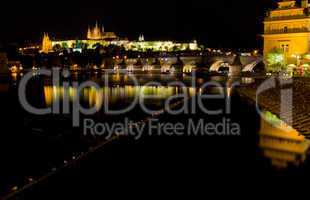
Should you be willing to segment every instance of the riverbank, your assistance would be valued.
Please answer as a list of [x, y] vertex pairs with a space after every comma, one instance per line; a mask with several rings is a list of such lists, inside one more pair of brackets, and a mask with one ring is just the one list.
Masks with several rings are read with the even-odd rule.
[[[259, 87], [266, 79], [262, 79], [250, 85], [243, 87], [239, 87], [237, 90], [240, 96], [249, 100], [255, 103], [257, 102], [261, 109], [269, 111], [274, 114], [278, 117], [285, 122], [289, 124], [300, 133], [310, 139], [310, 106], [309, 108], [310, 100], [310, 78], [293, 78], [292, 82], [291, 80], [286, 80], [287, 84], [280, 84], [278, 79], [275, 87], [260, 94], [256, 97], [256, 94]], [[290, 90], [288, 89], [292, 89], [293, 94], [292, 111], [292, 117], [288, 117], [288, 115], [281, 113], [281, 103], [284, 106], [289, 106], [289, 102], [281, 102], [281, 95], [281, 91]]]

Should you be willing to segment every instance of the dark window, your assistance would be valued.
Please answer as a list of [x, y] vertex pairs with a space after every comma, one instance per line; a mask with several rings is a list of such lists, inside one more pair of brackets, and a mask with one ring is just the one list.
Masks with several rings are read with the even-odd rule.
[[288, 31], [288, 27], [284, 27], [284, 32], [287, 33]]

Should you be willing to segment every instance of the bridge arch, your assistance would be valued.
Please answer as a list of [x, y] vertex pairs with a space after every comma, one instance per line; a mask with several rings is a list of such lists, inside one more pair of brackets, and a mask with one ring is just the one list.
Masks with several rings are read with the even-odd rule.
[[213, 72], [218, 72], [221, 67], [222, 67], [225, 62], [222, 60], [217, 60], [219, 61], [215, 61], [210, 67], [210, 70], [208, 71]]
[[246, 65], [242, 70], [242, 72], [253, 72], [255, 68], [256, 67], [264, 60], [261, 58], [258, 59]]
[[197, 67], [193, 64], [186, 64], [188, 65], [184, 65], [182, 72], [183, 70], [183, 73], [192, 73], [196, 68]]
[[216, 61], [210, 68], [210, 72], [217, 72], [224, 71], [230, 76], [235, 76], [240, 74], [241, 70], [241, 66], [236, 64], [230, 64], [226, 62], [222, 61]]
[[170, 72], [171, 69], [171, 65], [167, 64], [165, 64], [161, 66], [161, 73], [166, 73]]

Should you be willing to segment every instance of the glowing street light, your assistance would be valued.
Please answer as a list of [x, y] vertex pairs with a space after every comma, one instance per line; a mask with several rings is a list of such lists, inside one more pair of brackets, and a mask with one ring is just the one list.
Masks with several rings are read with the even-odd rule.
[[301, 56], [296, 54], [293, 54], [292, 57], [296, 59], [296, 65], [297, 67], [300, 66], [301, 58]]

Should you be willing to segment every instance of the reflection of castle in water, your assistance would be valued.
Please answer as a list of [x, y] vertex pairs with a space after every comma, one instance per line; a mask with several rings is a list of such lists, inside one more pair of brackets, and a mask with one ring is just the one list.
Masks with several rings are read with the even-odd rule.
[[[155, 103], [166, 99], [172, 96], [179, 94], [184, 94], [185, 92], [190, 96], [196, 95], [196, 89], [192, 87], [186, 88], [175, 87], [169, 86], [135, 86], [127, 85], [122, 87], [118, 86], [112, 87], [102, 87], [99, 94], [95, 88], [84, 88], [81, 93], [79, 99], [87, 103], [90, 107], [96, 105], [98, 109], [101, 102], [106, 103], [116, 103], [127, 100], [131, 101], [137, 97], [141, 97], [141, 95], [154, 95], [158, 98], [154, 99], [153, 98], [151, 103]], [[77, 89], [72, 87], [67, 88], [61, 87], [49, 86], [45, 86], [44, 89], [45, 102], [47, 106], [51, 106], [54, 101], [64, 99], [65, 95], [69, 97], [70, 102], [77, 100]]]
[[305, 162], [306, 158], [306, 155], [310, 145], [309, 141], [305, 139], [305, 137], [301, 135], [296, 131], [282, 124], [281, 127], [285, 129], [280, 129], [277, 122], [271, 125], [271, 124], [262, 119], [261, 123], [260, 138], [259, 145], [262, 150], [265, 157], [271, 160], [272, 165], [278, 168], [287, 168], [291, 164], [297, 166]]

